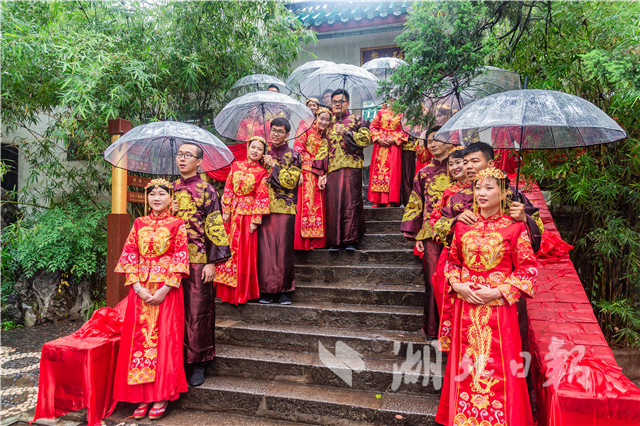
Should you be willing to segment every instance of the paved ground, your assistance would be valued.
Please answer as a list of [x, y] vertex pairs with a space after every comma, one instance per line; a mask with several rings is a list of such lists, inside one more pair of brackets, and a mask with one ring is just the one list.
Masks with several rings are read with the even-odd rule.
[[12, 330], [2, 331], [0, 346], [1, 381], [0, 402], [0, 426], [4, 426], [27, 421], [33, 418], [36, 403], [40, 355], [43, 344], [47, 342], [67, 335], [75, 331], [81, 326], [82, 322], [65, 321], [54, 324], [47, 324], [31, 328], [17, 328]]

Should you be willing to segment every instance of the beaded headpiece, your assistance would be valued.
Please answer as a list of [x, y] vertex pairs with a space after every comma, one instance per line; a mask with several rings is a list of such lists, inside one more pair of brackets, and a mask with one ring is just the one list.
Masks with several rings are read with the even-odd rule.
[[332, 115], [331, 111], [327, 108], [325, 107], [321, 107], [317, 109], [315, 115], [317, 117], [322, 113], [327, 113], [331, 115]]
[[317, 98], [311, 97], [312, 98], [308, 98], [305, 102], [305, 106], [309, 106], [307, 105], [311, 102], [313, 102], [319, 105], [321, 104]]
[[259, 136], [251, 136], [253, 137], [249, 138], [248, 143], [249, 144], [254, 141], [259, 141], [265, 145], [267, 145], [267, 143], [265, 139], [263, 137]]
[[155, 188], [161, 186], [163, 186], [169, 189], [170, 198], [173, 199], [173, 184], [165, 179], [161, 178], [156, 178], [149, 181], [145, 187], [145, 194], [144, 198], [145, 206], [144, 214], [146, 215], [148, 211], [148, 205], [147, 207], [148, 197], [148, 192], [150, 188]]
[[[500, 209], [502, 213], [507, 213], [507, 204], [506, 197], [509, 193], [508, 188], [508, 179], [506, 173], [500, 169], [493, 167], [487, 167], [476, 174], [474, 178], [474, 184], [477, 182], [489, 177], [493, 178], [498, 180], [500, 192]], [[474, 213], [478, 213], [478, 207], [476, 201], [475, 195], [474, 194], [473, 209]]]
[[455, 145], [450, 149], [449, 153], [451, 153], [465, 149], [464, 148], [464, 146], [460, 145]]
[[507, 178], [505, 172], [500, 169], [493, 167], [488, 167], [478, 172], [474, 179], [474, 182], [488, 177], [492, 177], [498, 180], [503, 180]]

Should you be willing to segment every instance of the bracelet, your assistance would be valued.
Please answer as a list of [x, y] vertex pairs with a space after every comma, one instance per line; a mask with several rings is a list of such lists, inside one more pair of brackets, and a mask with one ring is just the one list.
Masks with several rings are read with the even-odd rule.
[[136, 290], [134, 287], [134, 293], [137, 295], [140, 290], [142, 289], [142, 285], [140, 285], [140, 287]]

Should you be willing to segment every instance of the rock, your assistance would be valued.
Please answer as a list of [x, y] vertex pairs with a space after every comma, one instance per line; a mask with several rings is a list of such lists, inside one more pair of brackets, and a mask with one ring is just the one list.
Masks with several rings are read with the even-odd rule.
[[10, 293], [7, 297], [6, 301], [2, 307], [2, 317], [4, 321], [10, 320], [16, 323], [21, 323], [23, 319], [23, 309], [19, 309], [22, 304], [19, 299], [15, 293]]
[[26, 310], [24, 317], [24, 325], [27, 327], [32, 327], [36, 325], [38, 321], [38, 319], [36, 315], [33, 310], [33, 309], [29, 308], [31, 309]]

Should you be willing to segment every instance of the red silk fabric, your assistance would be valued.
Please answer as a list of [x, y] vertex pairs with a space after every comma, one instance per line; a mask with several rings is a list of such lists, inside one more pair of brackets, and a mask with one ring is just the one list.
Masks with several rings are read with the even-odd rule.
[[[533, 356], [532, 369], [537, 399], [540, 426], [594, 426], [598, 425], [637, 426], [640, 422], [640, 390], [622, 374], [602, 333], [586, 294], [568, 254], [564, 254], [547, 262], [538, 254], [540, 262], [536, 297], [527, 301], [530, 349]], [[537, 184], [533, 184], [526, 197], [538, 208], [545, 227], [545, 234], [558, 232]]]
[[[230, 145], [226, 146], [231, 150], [236, 160], [245, 161], [247, 157], [247, 150], [246, 143], [240, 143], [238, 144]], [[225, 182], [229, 173], [231, 169], [231, 165], [223, 168], [215, 171], [207, 172], [207, 175], [211, 178], [216, 181]]]
[[38, 398], [34, 419], [59, 417], [69, 412], [87, 408], [87, 425], [100, 425], [102, 419], [110, 415], [116, 406], [116, 402], [112, 397], [117, 357], [120, 340], [120, 332], [127, 304], [126, 299], [113, 308], [103, 308], [96, 311], [88, 322], [79, 330], [71, 335], [47, 343], [43, 346], [40, 364]]

